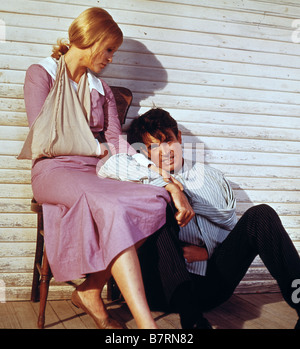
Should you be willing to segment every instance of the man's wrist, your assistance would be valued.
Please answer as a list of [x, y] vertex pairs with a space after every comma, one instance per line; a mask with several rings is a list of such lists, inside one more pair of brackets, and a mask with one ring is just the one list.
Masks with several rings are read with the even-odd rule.
[[170, 183], [168, 183], [165, 187], [166, 190], [172, 194], [172, 193], [174, 194], [180, 192], [181, 192], [181, 191], [177, 184], [176, 184], [172, 182]]

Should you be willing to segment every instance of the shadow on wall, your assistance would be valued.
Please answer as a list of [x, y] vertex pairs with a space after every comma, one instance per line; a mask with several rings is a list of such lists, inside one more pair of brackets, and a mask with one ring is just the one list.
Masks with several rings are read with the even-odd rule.
[[154, 53], [149, 50], [144, 44], [139, 41], [127, 38], [124, 39], [123, 43], [115, 55], [113, 62], [113, 64], [109, 65], [101, 74], [102, 78], [111, 85], [117, 85], [129, 88], [133, 94], [133, 101], [130, 110], [130, 114], [135, 115], [139, 115], [139, 110], [142, 106], [150, 108], [154, 106], [155, 100], [155, 96], [156, 92], [163, 89], [168, 84], [168, 76], [167, 72], [161, 63], [157, 58]]

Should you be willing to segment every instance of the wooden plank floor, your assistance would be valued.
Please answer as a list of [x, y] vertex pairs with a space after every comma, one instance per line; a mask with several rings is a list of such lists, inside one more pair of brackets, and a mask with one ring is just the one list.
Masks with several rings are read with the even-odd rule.
[[[281, 294], [273, 293], [266, 294], [245, 294], [233, 295], [226, 303], [210, 312], [205, 314], [215, 329], [293, 329], [297, 320], [296, 312], [288, 306], [282, 298]], [[92, 319], [81, 310], [73, 306], [70, 300], [51, 300], [47, 302], [45, 329], [95, 329], [96, 327]], [[12, 302], [0, 303], [0, 329], [36, 329], [37, 316], [39, 307], [39, 303], [33, 303], [29, 301], [16, 301]], [[136, 325], [126, 305], [122, 302], [107, 302], [107, 308], [112, 317], [124, 321], [129, 329], [135, 329]], [[152, 312], [160, 329], [180, 329], [179, 315], [175, 314], [167, 314], [159, 312]]]

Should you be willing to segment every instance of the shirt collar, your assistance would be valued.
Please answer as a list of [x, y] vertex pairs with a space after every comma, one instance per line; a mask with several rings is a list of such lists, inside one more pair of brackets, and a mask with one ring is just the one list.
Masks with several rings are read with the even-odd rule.
[[[47, 57], [38, 63], [40, 65], [48, 72], [51, 77], [55, 80], [56, 76], [57, 66], [57, 60], [51, 57]], [[90, 91], [90, 92], [94, 89], [98, 91], [100, 94], [104, 96], [105, 94], [104, 90], [103, 85], [100, 79], [96, 77], [92, 71], [88, 70], [87, 73]]]
[[92, 71], [88, 70], [87, 74], [88, 78], [89, 85], [90, 89], [91, 92], [93, 88], [94, 89], [97, 90], [100, 94], [104, 96], [105, 94], [102, 82], [101, 82], [100, 78], [96, 77]]
[[192, 161], [188, 159], [183, 159], [183, 165], [180, 170], [176, 173], [175, 172], [175, 176], [178, 176], [183, 179], [189, 179], [189, 175], [191, 168], [192, 170], [193, 165]]

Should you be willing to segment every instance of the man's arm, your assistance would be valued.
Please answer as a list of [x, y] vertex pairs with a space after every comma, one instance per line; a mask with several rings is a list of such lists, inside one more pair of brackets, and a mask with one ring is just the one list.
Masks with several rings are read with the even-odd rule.
[[132, 156], [125, 153], [120, 153], [109, 157], [103, 165], [100, 161], [97, 166], [97, 175], [101, 177], [110, 178], [119, 180], [124, 181], [130, 181], [153, 185], [163, 187], [167, 184], [158, 172], [152, 171], [149, 167], [149, 161], [145, 157], [140, 154], [139, 155], [145, 159], [144, 163], [139, 157]]
[[159, 173], [151, 170], [150, 168], [140, 164], [131, 156], [124, 153], [122, 154], [117, 154], [111, 157], [100, 167], [97, 166], [97, 172], [98, 176], [103, 177], [126, 181], [131, 181], [163, 187], [168, 191], [177, 210], [175, 217], [179, 225], [183, 227], [193, 218], [195, 214], [185, 195], [182, 191], [183, 187], [178, 185], [171, 179], [168, 184]]
[[177, 185], [173, 183], [170, 183], [165, 186], [165, 188], [169, 193], [175, 206], [177, 210], [175, 217], [177, 221], [179, 226], [182, 227], [186, 226], [189, 222], [195, 215], [195, 213], [188, 200], [184, 193], [183, 193]]

